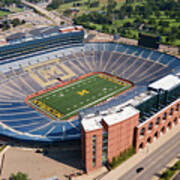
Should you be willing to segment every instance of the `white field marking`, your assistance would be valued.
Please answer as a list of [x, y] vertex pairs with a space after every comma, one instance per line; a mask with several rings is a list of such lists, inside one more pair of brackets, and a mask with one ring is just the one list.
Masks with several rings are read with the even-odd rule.
[[[85, 108], [94, 104], [98, 104], [98, 102], [104, 101], [102, 100], [109, 98], [107, 97], [114, 95], [112, 94], [116, 94], [116, 91], [118, 94], [118, 91], [123, 91], [123, 89], [125, 89], [129, 86], [125, 86], [124, 88], [121, 88], [105, 96], [104, 96], [101, 98], [93, 102], [79, 108], [69, 113], [64, 116], [61, 117], [63, 118], [70, 115], [71, 114], [72, 114], [79, 111], [80, 109]], [[63, 87], [60, 88], [62, 89], [56, 88], [58, 89], [53, 91], [47, 92], [47, 93], [43, 95], [38, 98], [37, 99], [41, 98], [48, 95], [48, 96], [55, 93], [56, 91], [60, 91], [67, 88], [68, 87], [70, 87], [74, 85], [74, 84], [78, 84], [82, 82], [87, 80], [87, 78], [92, 78], [90, 79], [95, 78], [99, 75], [95, 74], [97, 75], [91, 76], [86, 78], [81, 80], [82, 81], [79, 81], [66, 85]], [[52, 117], [54, 117], [56, 120], [57, 118], [43, 109], [42, 109], [37, 106], [30, 101], [29, 103], [35, 106], [36, 106], [36, 108], [40, 109], [41, 110]]]
[[49, 96], [57, 92], [58, 91], [62, 91], [62, 90], [72, 86], [76, 84], [82, 83], [83, 81], [87, 80], [87, 78], [95, 78], [97, 75], [93, 76], [87, 77], [84, 79], [80, 80], [69, 84], [58, 88], [55, 90], [53, 90], [41, 95], [39, 95], [39, 98], [37, 95], [37, 99], [39, 99], [46, 96]]
[[118, 93], [120, 91], [124, 91], [122, 90], [128, 88], [128, 86], [127, 86], [125, 87], [124, 87], [115, 91], [114, 91], [111, 93], [107, 95], [102, 97], [103, 98], [98, 99], [95, 101], [86, 105], [75, 110], [69, 113], [64, 116], [63, 117], [63, 118], [68, 116], [74, 113], [79, 111], [81, 109], [86, 108], [94, 104], [98, 104], [98, 102], [100, 102], [108, 98], [108, 97], [113, 95], [114, 94]]
[[[28, 102], [33, 106], [34, 106], [38, 109], [42, 111], [52, 117], [56, 119], [59, 119], [56, 117], [52, 114], [48, 112], [44, 109], [41, 108], [33, 103], [31, 102], [33, 101]], [[38, 98], [36, 99], [39, 99], [43, 97], [46, 97], [47, 95], [50, 96], [55, 96], [54, 92], [55, 93], [56, 92], [52, 91], [48, 94], [43, 94], [45, 95], [41, 96]], [[98, 76], [96, 75], [92, 76], [91, 76], [84, 79], [85, 80], [87, 80], [87, 78], [95, 78]], [[69, 85], [81, 83], [83, 81], [78, 81], [76, 82], [75, 82]], [[55, 90], [56, 91], [61, 91], [63, 89], [68, 88], [66, 87], [64, 88], [63, 88]]]

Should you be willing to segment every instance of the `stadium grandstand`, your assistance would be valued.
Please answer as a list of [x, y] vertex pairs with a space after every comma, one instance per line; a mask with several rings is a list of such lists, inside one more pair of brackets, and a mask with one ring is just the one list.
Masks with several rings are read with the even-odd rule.
[[[160, 134], [165, 132], [168, 127], [171, 128], [179, 122], [180, 110], [179, 106], [180, 86], [179, 71], [180, 73], [180, 60], [176, 57], [148, 49], [139, 47], [115, 43], [83, 43], [84, 32], [82, 27], [69, 27], [71, 28], [62, 29], [56, 34], [45, 36], [31, 38], [14, 42], [10, 42], [0, 47], [0, 135], [22, 141], [41, 142], [47, 143], [77, 140], [82, 140], [82, 152], [86, 170], [89, 171], [100, 167], [106, 162], [110, 162], [114, 156], [133, 145], [135, 146], [137, 152], [140, 148], [144, 148], [146, 144], [153, 141], [154, 136], [158, 138]], [[104, 73], [112, 76], [105, 77], [111, 87], [117, 88], [117, 86], [111, 86], [118, 78], [123, 79], [117, 83], [128, 82], [133, 83], [133, 87], [118, 94], [108, 95], [107, 98], [92, 106], [90, 103], [76, 108], [78, 114], [67, 119], [53, 118], [27, 103], [27, 97], [34, 95], [41, 95], [57, 88], [66, 88], [67, 84], [72, 87], [71, 91], [76, 88], [79, 78], [90, 73]], [[96, 144], [99, 138], [105, 137], [106, 141], [108, 137], [113, 137], [114, 143], [120, 146], [113, 151], [114, 146], [110, 147], [110, 142], [103, 145]], [[87, 150], [93, 142], [97, 145], [96, 150], [101, 151], [102, 157], [94, 155], [88, 155]], [[116, 134], [111, 133], [111, 126], [116, 127], [114, 124], [118, 124], [117, 129], [112, 128], [114, 132], [121, 131], [125, 134], [129, 132], [128, 136], [123, 136], [122, 139]], [[88, 94], [89, 101], [91, 97], [89, 91], [83, 90], [80, 95]], [[126, 124], [124, 130], [120, 129], [123, 122]], [[127, 143], [122, 144], [116, 139], [118, 138]], [[92, 89], [98, 88], [98, 85], [94, 86], [87, 86]], [[69, 103], [75, 108], [77, 104]], [[102, 153], [102, 146], [106, 149]], [[154, 131], [157, 134], [152, 134], [152, 128]], [[58, 95], [65, 96], [65, 93]], [[100, 92], [102, 96], [103, 88]], [[93, 161], [87, 161], [88, 158]], [[87, 87], [86, 83], [83, 87]], [[79, 103], [83, 100], [78, 100]]]
[[60, 28], [55, 31], [54, 29], [53, 33], [42, 33], [35, 36], [33, 35], [27, 37], [23, 37], [20, 39], [12, 38], [8, 38], [6, 39], [10, 41], [3, 41], [2, 45], [0, 49], [0, 62], [2, 63], [6, 62], [13, 61], [14, 57], [18, 57], [21, 55], [26, 55], [35, 52], [39, 51], [43, 51], [45, 49], [50, 49], [62, 46], [64, 46], [64, 47], [69, 44], [76, 44], [81, 43], [83, 42], [84, 32], [81, 26], [73, 26], [75, 27], [61, 28]]

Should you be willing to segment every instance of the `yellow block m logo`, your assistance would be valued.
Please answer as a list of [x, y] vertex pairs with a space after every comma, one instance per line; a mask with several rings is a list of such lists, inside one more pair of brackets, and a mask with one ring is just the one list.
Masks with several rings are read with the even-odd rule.
[[83, 91], [78, 91], [77, 94], [81, 95], [79, 96], [84, 96], [84, 95], [89, 93], [89, 91], [85, 90], [81, 90]]

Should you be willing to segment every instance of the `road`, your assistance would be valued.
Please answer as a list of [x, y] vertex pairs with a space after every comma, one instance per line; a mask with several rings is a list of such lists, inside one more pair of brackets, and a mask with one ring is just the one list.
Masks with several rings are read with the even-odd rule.
[[180, 172], [172, 179], [175, 180], [180, 180]]
[[62, 20], [60, 17], [55, 15], [51, 12], [46, 10], [47, 9], [42, 8], [35, 4], [28, 2], [24, 0], [22, 0], [22, 3], [26, 4], [26, 5], [36, 9], [38, 11], [50, 18], [54, 24], [55, 22], [56, 25], [60, 25], [60, 23]]
[[[173, 159], [180, 153], [180, 131], [178, 134], [173, 137], [160, 147], [153, 153], [149, 156], [143, 160], [135, 166], [122, 176], [117, 180], [150, 180], [154, 175], [158, 175], [158, 172], [162, 169]], [[144, 169], [141, 173], [137, 174], [136, 171], [137, 167], [138, 169], [140, 167], [144, 167]]]

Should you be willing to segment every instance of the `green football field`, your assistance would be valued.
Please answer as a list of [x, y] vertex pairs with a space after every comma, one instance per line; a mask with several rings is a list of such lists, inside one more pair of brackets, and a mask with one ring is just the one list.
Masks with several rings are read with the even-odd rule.
[[[38, 109], [44, 112], [50, 116], [56, 119], [66, 119], [78, 113], [79, 110], [93, 106], [102, 102], [115, 95], [128, 89], [133, 86], [132, 85], [132, 84], [125, 82], [114, 77], [111, 77], [107, 75], [101, 74], [94, 74], [94, 75], [86, 77], [86, 78], [79, 80], [69, 84], [58, 88], [29, 99], [29, 103], [36, 107]], [[54, 116], [53, 110], [59, 113], [61, 115], [57, 117]]]

